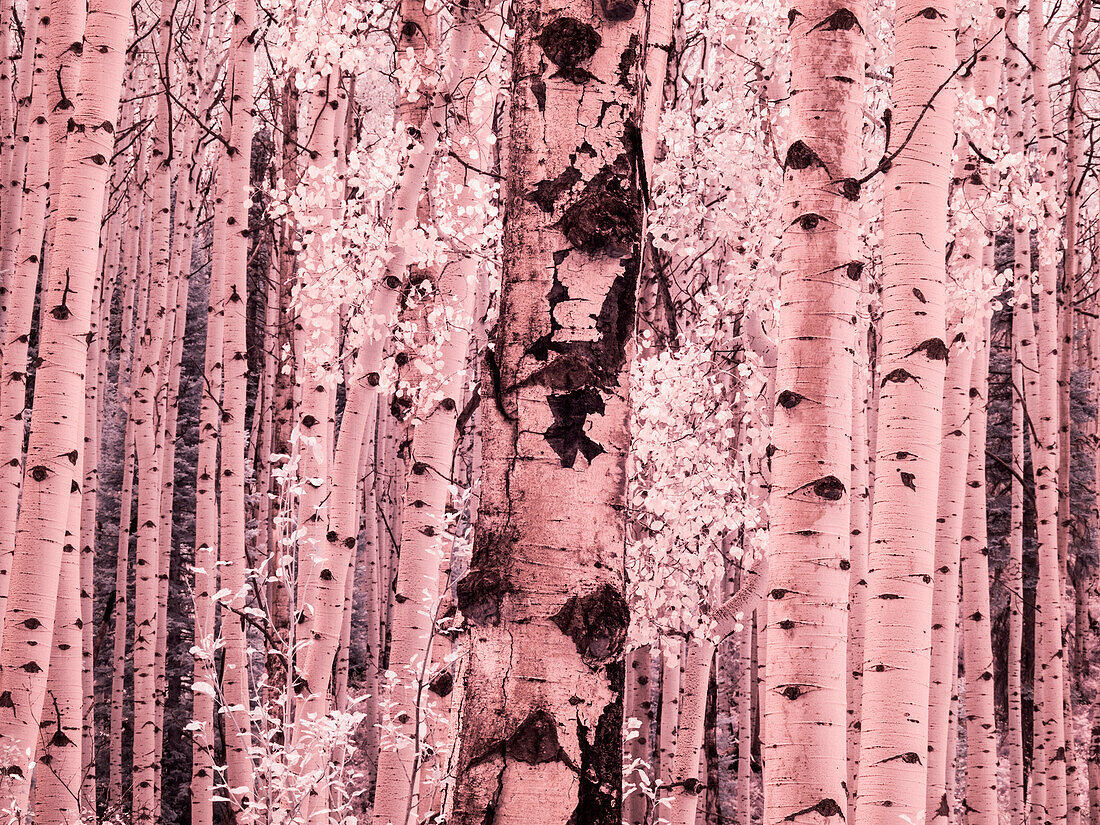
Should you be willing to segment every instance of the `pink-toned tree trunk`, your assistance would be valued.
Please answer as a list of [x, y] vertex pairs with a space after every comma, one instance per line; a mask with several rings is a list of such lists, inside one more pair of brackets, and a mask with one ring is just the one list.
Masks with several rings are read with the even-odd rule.
[[236, 0], [230, 37], [230, 70], [232, 81], [227, 151], [223, 155], [218, 184], [223, 198], [214, 220], [226, 224], [222, 425], [221, 438], [220, 555], [222, 586], [230, 592], [221, 626], [226, 648], [221, 688], [228, 708], [226, 715], [226, 758], [229, 795], [238, 817], [246, 824], [254, 818], [254, 771], [250, 749], [252, 742], [245, 623], [238, 611], [246, 605], [247, 594], [245, 540], [245, 425], [247, 356], [245, 340], [248, 242], [248, 205], [251, 200], [250, 163], [253, 126], [252, 100], [255, 53], [256, 0]]
[[192, 717], [195, 727], [192, 737], [191, 816], [193, 825], [212, 825], [216, 729], [214, 714], [217, 678], [215, 661], [216, 613], [212, 597], [218, 589], [219, 528], [218, 523], [218, 503], [216, 491], [223, 368], [225, 249], [226, 225], [217, 221], [214, 225], [207, 309], [203, 388], [200, 405], [199, 434], [196, 474], [196, 519], [194, 583], [194, 692]]
[[969, 412], [970, 444], [961, 548], [962, 560], [962, 643], [965, 677], [967, 762], [966, 799], [967, 821], [973, 825], [995, 825], [998, 821], [997, 737], [994, 723], [993, 664], [986, 508], [986, 407], [988, 396], [990, 313], [982, 313], [986, 316], [975, 320], [975, 352], [970, 391], [971, 404]]
[[631, 0], [545, 5], [523, 0], [512, 5], [516, 23], [512, 88], [501, 311], [494, 343], [489, 348], [481, 391], [484, 441], [481, 501], [470, 569], [457, 585], [458, 605], [470, 628], [470, 654], [465, 678], [453, 824], [472, 825], [493, 816], [498, 823], [621, 825], [622, 684], [628, 612], [624, 591], [625, 503], [629, 364], [641, 222], [641, 198], [635, 175], [638, 156], [626, 127], [638, 115], [632, 61], [639, 39], [641, 12]]
[[1057, 294], [1058, 290], [1055, 256], [1059, 225], [1057, 210], [1058, 149], [1055, 142], [1047, 67], [1049, 46], [1044, 6], [1036, 0], [1029, 3], [1029, 40], [1038, 153], [1042, 171], [1043, 217], [1038, 234], [1040, 297], [1035, 311], [1039, 400], [1032, 417], [1036, 431], [1033, 449], [1038, 529], [1039, 578], [1036, 591], [1037, 611], [1035, 652], [1037, 669], [1035, 695], [1036, 714], [1035, 741], [1036, 762], [1043, 768], [1043, 821], [1052, 825], [1063, 825], [1067, 819], [1066, 734], [1064, 707], [1062, 642], [1063, 594], [1058, 527], [1059, 496], [1058, 483], [1058, 402], [1057, 371], [1059, 343]]
[[969, 395], [974, 342], [968, 341], [963, 333], [959, 333], [951, 344], [945, 381], [939, 478], [932, 622], [926, 793], [927, 821], [932, 825], [948, 825], [954, 813], [947, 792], [947, 775], [955, 766], [949, 759], [950, 711], [957, 673], [956, 637], [963, 513], [970, 439], [969, 417], [971, 404]]
[[26, 811], [30, 780], [29, 762], [33, 759], [44, 703], [49, 651], [56, 617], [56, 598], [48, 595], [58, 581], [72, 485], [83, 480], [75, 475], [83, 444], [83, 414], [71, 414], [74, 403], [82, 410], [92, 300], [105, 189], [110, 174], [114, 124], [117, 117], [129, 23], [129, 6], [119, 0], [94, 0], [89, 7], [85, 44], [85, 65], [72, 117], [74, 124], [60, 186], [52, 256], [42, 300], [44, 311], [34, 395], [35, 417], [31, 429], [7, 609], [7, 624], [0, 653], [0, 736], [10, 749], [3, 758], [5, 771], [12, 780], [0, 797], [0, 808], [10, 812]]
[[79, 524], [81, 511], [79, 486], [74, 486], [58, 583], [56, 616], [51, 658], [46, 690], [46, 713], [40, 724], [40, 740], [34, 787], [34, 821], [43, 825], [76, 825], [82, 820], [80, 807], [83, 764], [81, 742], [83, 683], [79, 675], [83, 642], [80, 590]]
[[945, 264], [947, 202], [953, 135], [953, 92], [946, 86], [955, 68], [955, 15], [953, 2], [900, 1], [894, 11], [895, 65], [892, 98], [893, 121], [885, 173], [881, 335], [876, 379], [879, 383], [872, 520], [865, 622], [861, 744], [857, 821], [862, 825], [893, 825], [908, 817], [914, 821], [925, 816], [931, 632], [944, 379], [946, 367]]
[[[158, 644], [161, 566], [164, 560], [161, 544], [161, 520], [162, 480], [165, 470], [163, 428], [164, 394], [161, 389], [167, 378], [164, 360], [170, 282], [171, 174], [169, 150], [170, 114], [167, 88], [162, 87], [158, 100], [151, 151], [151, 188], [149, 205], [152, 228], [146, 311], [141, 327], [131, 403], [131, 416], [134, 423], [137, 473], [137, 534], [134, 617], [134, 722], [132, 815], [137, 823], [151, 823], [159, 819], [156, 795], [156, 774], [160, 760], [157, 748], [156, 656]], [[160, 63], [166, 73], [173, 3], [164, 2], [158, 27]], [[166, 84], [165, 78], [158, 78], [158, 84]]]
[[[50, 6], [47, 2], [40, 14], [31, 5], [27, 26], [25, 51], [37, 54], [26, 114], [32, 119], [27, 131], [28, 150], [25, 183], [21, 181], [22, 213], [17, 249], [13, 250], [14, 269], [3, 279], [6, 285], [6, 321], [2, 334], [2, 360], [0, 364], [0, 639], [4, 634], [4, 618], [23, 472], [22, 458], [25, 421], [26, 378], [28, 369], [28, 345], [40, 268], [48, 190], [48, 172], [50, 155], [47, 98], [49, 67], [46, 61], [46, 41], [49, 24]], [[40, 17], [46, 17], [47, 26], [40, 26]]]
[[863, 3], [805, 0], [791, 9], [791, 121], [784, 167], [782, 260], [775, 383], [777, 393], [772, 434], [769, 564], [765, 725], [771, 733], [764, 742], [764, 824], [838, 822], [845, 818], [847, 765], [846, 647], [850, 560], [853, 378], [856, 328], [853, 322], [864, 263], [859, 241], [863, 119], [866, 7]]

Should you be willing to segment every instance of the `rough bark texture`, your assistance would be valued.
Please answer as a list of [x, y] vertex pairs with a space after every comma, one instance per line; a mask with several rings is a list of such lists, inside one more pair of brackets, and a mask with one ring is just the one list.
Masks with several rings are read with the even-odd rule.
[[494, 823], [620, 825], [622, 692], [628, 610], [624, 595], [624, 508], [628, 409], [626, 380], [640, 250], [641, 203], [635, 177], [637, 159], [635, 65], [641, 15], [632, 0], [605, 0], [597, 5], [523, 0], [513, 6], [515, 32], [501, 318], [486, 360], [481, 393], [485, 444], [481, 503], [471, 568], [458, 585], [458, 606], [469, 625], [471, 642], [452, 823], [459, 825]]

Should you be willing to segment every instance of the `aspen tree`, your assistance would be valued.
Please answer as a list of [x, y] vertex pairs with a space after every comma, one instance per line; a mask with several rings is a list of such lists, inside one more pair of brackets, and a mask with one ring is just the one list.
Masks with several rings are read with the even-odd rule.
[[109, 772], [108, 799], [111, 806], [123, 805], [123, 760], [122, 733], [124, 722], [125, 683], [127, 656], [129, 590], [130, 548], [135, 454], [132, 417], [127, 416], [123, 440], [124, 457], [120, 499], [119, 533], [116, 554], [114, 624], [110, 710], [110, 728], [112, 736], [109, 748]]
[[1, 339], [3, 343], [0, 367], [0, 640], [4, 634], [4, 618], [11, 559], [15, 544], [15, 534], [23, 470], [22, 456], [24, 432], [28, 351], [36, 289], [39, 279], [48, 189], [48, 173], [50, 149], [46, 89], [49, 72], [45, 48], [50, 22], [49, 3], [39, 14], [33, 4], [29, 10], [25, 49], [36, 54], [28, 111], [31, 121], [27, 128], [28, 154], [25, 183], [21, 181], [22, 211], [18, 247], [13, 254], [15, 265], [6, 282], [8, 309]]
[[147, 308], [141, 328], [131, 402], [131, 415], [134, 425], [138, 478], [137, 534], [134, 618], [134, 730], [133, 799], [132, 814], [138, 823], [152, 822], [160, 817], [156, 804], [156, 774], [158, 766], [156, 710], [156, 652], [158, 648], [160, 569], [164, 554], [161, 547], [161, 510], [164, 444], [161, 434], [164, 398], [161, 388], [167, 377], [163, 355], [169, 307], [171, 196], [170, 120], [168, 78], [169, 41], [172, 34], [172, 2], [162, 3], [158, 31], [159, 92], [151, 150], [151, 191], [149, 204], [152, 227]]
[[[1012, 320], [1012, 399], [1013, 465], [1018, 475], [1013, 477], [1011, 495], [1010, 561], [1006, 573], [1006, 585], [1009, 591], [1009, 650], [1007, 656], [1007, 732], [1010, 773], [1009, 798], [1009, 825], [1024, 825], [1028, 818], [1024, 771], [1022, 658], [1024, 630], [1023, 600], [1024, 594], [1023, 564], [1024, 472], [1025, 412], [1036, 410], [1032, 398], [1025, 399], [1025, 386], [1038, 377], [1025, 367], [1026, 352], [1034, 353], [1034, 325], [1031, 304], [1031, 249], [1030, 234], [1025, 220], [1020, 215], [1012, 215], [1014, 247], [1014, 304]], [[1023, 107], [1025, 71], [1023, 55], [1020, 50], [1019, 19], [1024, 10], [1019, 0], [1011, 0], [1006, 11], [1005, 28], [1006, 124], [1009, 152], [1023, 159], [1025, 148]], [[1032, 780], [1039, 776], [1037, 760], [1032, 762]], [[1026, 180], [1026, 171], [1020, 175]]]
[[675, 753], [672, 769], [672, 788], [674, 795], [670, 817], [671, 825], [695, 825], [700, 789], [700, 761], [704, 739], [704, 728], [708, 689], [717, 640], [721, 640], [735, 632], [740, 616], [754, 608], [757, 600], [768, 585], [768, 564], [762, 560], [754, 570], [747, 570], [738, 591], [710, 615], [714, 628], [704, 639], [692, 639], [688, 641]]
[[983, 317], [976, 318], [975, 353], [970, 392], [970, 446], [964, 508], [962, 544], [962, 638], [966, 692], [966, 736], [967, 746], [966, 799], [967, 821], [974, 824], [995, 825], [998, 821], [997, 770], [997, 747], [993, 702], [993, 656], [990, 632], [990, 605], [986, 507], [985, 455], [988, 382], [990, 311], [982, 310]]
[[[34, 821], [43, 825], [77, 825], [81, 820], [80, 806], [82, 761], [81, 736], [83, 685], [79, 673], [83, 635], [81, 627], [79, 535], [80, 506], [69, 506], [69, 521], [58, 580], [55, 628], [46, 688], [45, 715], [40, 724], [40, 740], [34, 787]], [[73, 491], [74, 504], [79, 504], [79, 487]]]
[[221, 209], [215, 220], [226, 224], [223, 362], [223, 390], [221, 442], [220, 553], [222, 584], [231, 594], [221, 626], [226, 651], [221, 687], [228, 707], [226, 722], [227, 779], [233, 808], [245, 823], [253, 820], [254, 786], [251, 746], [250, 703], [244, 618], [238, 612], [246, 603], [245, 509], [245, 404], [247, 363], [245, 333], [246, 274], [248, 250], [248, 205], [251, 199], [249, 172], [253, 131], [252, 97], [255, 56], [256, 0], [237, 0], [234, 5], [230, 45], [230, 72], [232, 84], [227, 141], [218, 183], [222, 190]]
[[879, 344], [874, 483], [865, 622], [860, 766], [857, 820], [861, 825], [882, 825], [925, 816], [931, 630], [944, 380], [947, 354], [944, 286], [947, 202], [953, 131], [954, 94], [948, 86], [955, 64], [955, 15], [953, 2], [901, 1], [894, 8], [895, 64], [892, 94], [892, 127], [886, 151], [881, 337]]
[[861, 306], [857, 331], [856, 365], [854, 371], [852, 449], [851, 453], [850, 564], [847, 666], [849, 670], [847, 684], [847, 779], [848, 797], [845, 816], [849, 825], [854, 822], [855, 806], [858, 784], [864, 616], [866, 605], [866, 579], [870, 513], [870, 482], [867, 432], [868, 428], [869, 372], [863, 365], [867, 363], [867, 319]]
[[948, 761], [949, 723], [951, 701], [957, 676], [956, 635], [963, 514], [963, 501], [966, 494], [967, 459], [970, 448], [970, 396], [973, 345], [961, 331], [951, 344], [945, 381], [935, 554], [934, 588], [931, 633], [931, 651], [926, 806], [927, 822], [943, 825], [951, 820], [952, 808], [947, 792], [947, 775], [955, 766]]
[[512, 83], [501, 311], [482, 382], [483, 470], [476, 539], [469, 571], [457, 585], [458, 605], [471, 630], [452, 823], [481, 823], [491, 811], [498, 822], [619, 824], [621, 820], [621, 741], [624, 656], [628, 617], [623, 570], [627, 429], [627, 374], [640, 249], [641, 203], [636, 178], [638, 155], [629, 138], [637, 116], [634, 63], [641, 20], [633, 0], [604, 0], [596, 5], [560, 1], [549, 5], [520, 0], [512, 6], [516, 29]]
[[27, 116], [30, 103], [35, 50], [33, 45], [37, 38], [36, 32], [39, 22], [36, 3], [30, 7], [23, 44], [16, 73], [14, 108], [15, 112], [14, 131], [11, 135], [11, 141], [4, 149], [7, 188], [0, 189], [0, 281], [9, 281], [20, 230], [23, 202], [23, 192], [28, 150], [28, 132], [31, 119]]
[[[651, 746], [649, 708], [651, 704], [652, 691], [649, 673], [651, 668], [651, 646], [643, 645], [631, 651], [627, 658], [626, 673], [626, 693], [624, 699], [624, 717], [629, 720], [636, 720], [639, 724], [637, 732], [632, 738], [626, 738], [627, 731], [624, 730], [625, 746], [624, 767], [633, 764], [639, 766], [629, 775], [624, 775], [624, 788], [631, 783], [637, 784], [641, 781], [640, 774], [649, 770]], [[647, 796], [636, 787], [634, 792], [626, 796], [624, 802], [624, 822], [628, 825], [644, 825], [647, 821]]]
[[1058, 543], [1058, 394], [1057, 381], [1058, 335], [1057, 276], [1055, 261], [1058, 226], [1055, 188], [1058, 174], [1058, 152], [1054, 139], [1048, 75], [1048, 38], [1044, 8], [1038, 0], [1029, 3], [1029, 48], [1032, 65], [1032, 91], [1035, 108], [1038, 153], [1042, 172], [1043, 213], [1038, 232], [1040, 298], [1035, 310], [1039, 398], [1034, 421], [1036, 431], [1033, 445], [1039, 548], [1039, 578], [1035, 597], [1041, 608], [1036, 619], [1036, 664], [1039, 672], [1035, 694], [1037, 739], [1042, 738], [1043, 800], [1043, 822], [1062, 825], [1067, 817], [1066, 747], [1067, 742], [1063, 704], [1063, 677], [1061, 550]]
[[856, 304], [863, 265], [859, 239], [863, 114], [866, 8], [863, 3], [806, 0], [792, 8], [790, 38], [792, 53], [790, 136], [784, 165], [782, 261], [775, 383], [777, 393], [772, 435], [768, 616], [764, 722], [770, 733], [764, 742], [765, 824], [844, 819], [846, 806], [846, 642], [851, 519], [852, 403]]
[[[438, 309], [447, 328], [440, 350], [440, 374], [446, 377], [433, 396], [432, 406], [420, 413], [411, 443], [412, 464], [407, 479], [402, 510], [402, 545], [397, 573], [389, 665], [399, 678], [390, 697], [399, 734], [398, 748], [379, 750], [378, 785], [390, 790], [376, 801], [373, 812], [375, 825], [397, 822], [415, 812], [419, 802], [416, 790], [421, 767], [418, 746], [422, 744], [417, 721], [423, 718], [424, 688], [434, 649], [445, 641], [436, 637], [441, 583], [439, 572], [444, 562], [444, 513], [448, 498], [458, 417], [465, 378], [464, 370], [479, 285], [478, 239], [484, 232], [485, 201], [492, 189], [488, 179], [471, 171], [489, 153], [496, 85], [490, 78], [476, 80], [459, 104], [465, 115], [451, 139], [465, 165], [450, 164], [449, 170], [462, 189], [455, 197], [461, 224], [455, 228], [456, 240], [475, 247], [437, 273]], [[490, 53], [488, 38], [479, 33], [482, 15], [467, 13], [458, 20], [452, 38], [450, 97], [459, 97], [464, 76], [482, 73], [475, 56]]]
[[194, 594], [194, 632], [195, 644], [192, 717], [196, 726], [192, 740], [191, 813], [193, 825], [212, 825], [216, 731], [215, 722], [215, 608], [212, 597], [218, 589], [219, 534], [216, 483], [218, 464], [221, 389], [223, 372], [225, 248], [226, 224], [215, 221], [209, 281], [204, 356], [204, 377], [200, 408], [198, 451], [196, 470], [196, 496]]
[[57, 598], [45, 595], [58, 580], [69, 502], [82, 447], [83, 414], [71, 415], [72, 405], [82, 405], [88, 334], [105, 187], [109, 179], [114, 123], [117, 117], [129, 23], [129, 6], [119, 0], [93, 0], [89, 7], [85, 39], [86, 59], [73, 114], [68, 150], [59, 192], [52, 256], [43, 295], [43, 322], [34, 395], [35, 418], [32, 422], [7, 609], [7, 625], [0, 650], [0, 736], [8, 747], [2, 759], [11, 783], [3, 789], [0, 808], [14, 814], [27, 810], [30, 777], [28, 764], [34, 757], [49, 662], [45, 655], [54, 630]]
[[673, 780], [672, 764], [675, 753], [676, 734], [679, 718], [681, 683], [681, 666], [683, 643], [678, 637], [662, 639], [661, 652], [662, 675], [661, 684], [661, 707], [659, 737], [660, 742], [659, 749], [658, 775], [664, 788], [670, 786]]
[[[980, 304], [968, 323], [974, 360], [968, 393], [969, 445], [961, 539], [962, 602], [960, 611], [952, 610], [952, 617], [961, 623], [961, 634], [955, 645], [962, 645], [966, 688], [966, 738], [967, 744], [966, 807], [969, 822], [995, 825], [998, 819], [996, 731], [994, 727], [993, 674], [986, 512], [985, 462], [991, 310]], [[1000, 88], [1005, 49], [1004, 24], [1006, 9], [995, 5], [982, 7], [981, 22], [960, 39], [960, 57], [972, 52], [974, 65], [964, 82], [982, 107], [967, 136], [971, 151], [959, 151], [955, 178], [959, 207], [952, 257], [955, 280], [979, 295], [986, 293], [987, 272], [992, 268], [992, 242], [982, 221], [995, 170], [983, 166], [983, 159], [992, 151], [994, 102]], [[966, 306], [967, 297], [964, 293], [956, 301]], [[953, 672], [958, 663], [954, 658], [950, 667]]]

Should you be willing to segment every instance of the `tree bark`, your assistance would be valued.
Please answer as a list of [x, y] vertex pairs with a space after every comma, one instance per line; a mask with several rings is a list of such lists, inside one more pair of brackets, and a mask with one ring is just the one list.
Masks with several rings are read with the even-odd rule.
[[572, 1], [546, 6], [522, 0], [512, 6], [515, 22], [503, 274], [500, 321], [487, 357], [481, 393], [485, 444], [480, 509], [470, 570], [458, 584], [458, 605], [470, 628], [470, 656], [466, 676], [453, 824], [472, 825], [492, 816], [504, 823], [620, 825], [623, 659], [628, 619], [624, 575], [628, 369], [640, 248], [641, 206], [635, 171], [639, 156], [628, 137], [638, 114], [633, 63], [640, 43], [638, 9], [631, 0], [603, 0], [597, 8]]
[[26, 460], [27, 471], [18, 522], [7, 610], [7, 623], [0, 654], [0, 736], [14, 752], [4, 757], [4, 770], [12, 780], [0, 793], [0, 809], [13, 813], [27, 810], [31, 762], [38, 736], [37, 722], [42, 716], [49, 662], [47, 657], [56, 617], [56, 596], [50, 594], [59, 577], [72, 487], [83, 480], [75, 474], [83, 445], [83, 413], [71, 414], [74, 403], [82, 407], [91, 308], [105, 189], [110, 174], [114, 124], [117, 117], [129, 23], [129, 6], [119, 0], [93, 0], [89, 8], [85, 45], [87, 56], [72, 118], [69, 148], [58, 194], [57, 223], [43, 301], [44, 312], [33, 406], [35, 411]]

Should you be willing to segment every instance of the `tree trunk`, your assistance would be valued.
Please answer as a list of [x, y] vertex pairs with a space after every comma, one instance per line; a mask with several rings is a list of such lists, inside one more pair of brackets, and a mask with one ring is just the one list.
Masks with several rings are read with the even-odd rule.
[[896, 61], [892, 94], [893, 126], [886, 156], [881, 329], [875, 467], [865, 635], [860, 769], [857, 820], [861, 825], [894, 825], [900, 819], [925, 816], [933, 581], [946, 356], [944, 292], [947, 202], [953, 132], [954, 95], [947, 83], [955, 68], [955, 15], [953, 2], [898, 2], [894, 19]]
[[245, 426], [247, 357], [245, 341], [248, 243], [248, 206], [251, 201], [250, 162], [253, 131], [252, 97], [255, 56], [256, 0], [235, 0], [228, 67], [232, 78], [227, 151], [223, 155], [219, 186], [222, 192], [221, 209], [216, 211], [215, 222], [226, 224], [223, 362], [223, 392], [221, 442], [220, 555], [222, 586], [231, 592], [221, 626], [225, 649], [222, 689], [226, 705], [226, 759], [229, 796], [241, 823], [253, 821], [254, 790], [249, 683], [247, 645], [244, 618], [239, 612], [247, 600], [247, 577], [245, 544]]
[[859, 241], [862, 152], [866, 6], [862, 3], [805, 0], [790, 11], [792, 56], [790, 138], [784, 166], [782, 262], [775, 385], [778, 394], [772, 433], [769, 561], [771, 565], [768, 605], [765, 726], [771, 732], [764, 744], [765, 824], [839, 821], [846, 817], [846, 651], [851, 529], [852, 403], [856, 325], [852, 324], [863, 266]]
[[50, 644], [56, 616], [56, 598], [50, 594], [59, 577], [72, 486], [83, 480], [75, 474], [83, 444], [83, 414], [71, 415], [73, 404], [84, 397], [88, 336], [105, 189], [110, 174], [114, 124], [117, 117], [129, 23], [129, 6], [119, 0], [92, 0], [85, 39], [86, 60], [72, 119], [74, 124], [58, 194], [57, 221], [50, 266], [42, 299], [44, 312], [33, 404], [35, 418], [31, 428], [7, 608], [7, 625], [0, 650], [0, 730], [0, 736], [16, 753], [5, 758], [3, 769], [12, 780], [0, 793], [0, 809], [16, 812], [27, 809], [30, 779], [29, 762], [33, 759], [44, 702]]
[[952, 344], [945, 381], [937, 521], [931, 643], [932, 658], [930, 671], [929, 732], [926, 790], [928, 822], [935, 825], [948, 825], [953, 813], [947, 794], [947, 773], [955, 767], [948, 760], [949, 720], [957, 673], [956, 636], [960, 567], [960, 545], [963, 527], [963, 503], [966, 492], [967, 461], [970, 442], [970, 427], [968, 420], [971, 404], [969, 394], [974, 343], [959, 332]]
[[[28, 148], [25, 183], [21, 180], [22, 214], [17, 249], [13, 250], [14, 269], [10, 274], [0, 273], [6, 288], [6, 322], [3, 331], [2, 363], [0, 377], [0, 640], [4, 634], [4, 618], [22, 482], [28, 342], [31, 331], [36, 288], [39, 280], [47, 198], [50, 147], [46, 88], [49, 72], [45, 51], [49, 28], [50, 6], [47, 2], [40, 14], [32, 3], [28, 10], [24, 51], [37, 52], [27, 114], [32, 120], [27, 132]], [[46, 26], [40, 26], [41, 17], [46, 17]]]
[[494, 344], [489, 347], [481, 393], [485, 444], [480, 509], [470, 570], [458, 584], [458, 606], [469, 625], [471, 648], [466, 680], [452, 824], [473, 825], [491, 815], [496, 823], [620, 825], [623, 659], [628, 619], [623, 569], [629, 366], [642, 208], [635, 174], [638, 157], [627, 131], [637, 114], [633, 60], [638, 48], [639, 16], [632, 0], [603, 0], [598, 9], [571, 1], [552, 13], [529, 0], [512, 6], [516, 29], [513, 70], [501, 312]]

